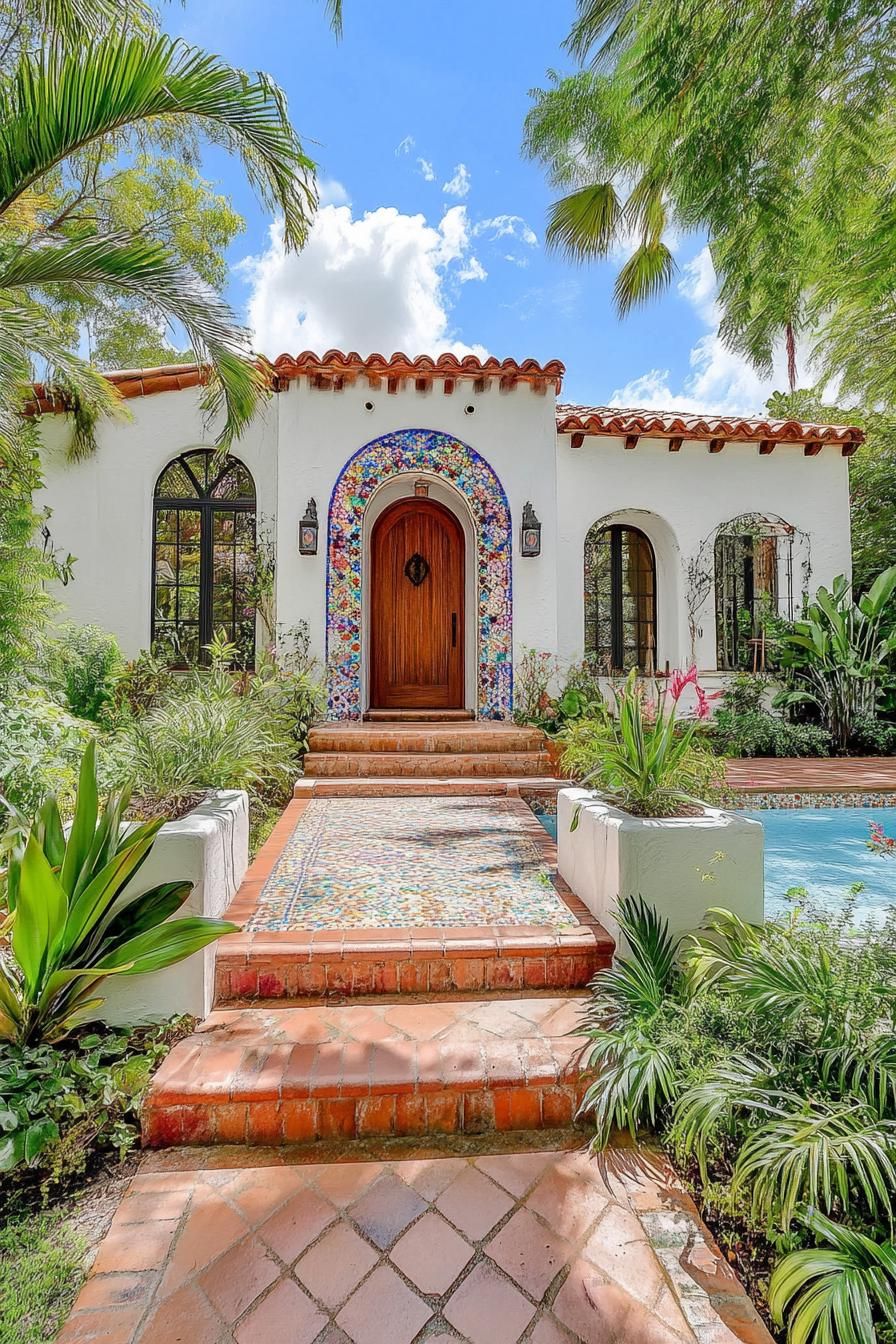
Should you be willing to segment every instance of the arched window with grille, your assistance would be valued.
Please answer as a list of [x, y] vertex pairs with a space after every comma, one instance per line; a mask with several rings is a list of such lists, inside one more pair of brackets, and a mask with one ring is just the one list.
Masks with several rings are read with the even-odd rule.
[[766, 667], [765, 618], [781, 614], [792, 617], [793, 528], [785, 523], [752, 515], [746, 515], [727, 524], [719, 532], [714, 543], [714, 562], [716, 609], [717, 666], [721, 669], [731, 670], [740, 668], [761, 671]]
[[254, 666], [256, 609], [250, 595], [255, 568], [256, 518], [255, 486], [249, 470], [230, 455], [222, 461], [210, 450], [187, 451], [168, 464], [159, 477], [154, 491], [152, 639], [174, 666], [186, 666], [207, 661], [205, 648], [216, 634], [237, 645], [236, 663], [243, 667]]
[[585, 597], [585, 657], [607, 673], [623, 672], [635, 668], [651, 674], [656, 668], [656, 566], [653, 548], [647, 536], [637, 528], [622, 524], [605, 525], [600, 522], [593, 524], [586, 537], [584, 561]]

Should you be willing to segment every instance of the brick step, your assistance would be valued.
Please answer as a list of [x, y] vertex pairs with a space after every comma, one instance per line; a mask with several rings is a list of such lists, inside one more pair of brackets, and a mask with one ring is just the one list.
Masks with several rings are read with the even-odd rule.
[[305, 775], [316, 777], [381, 776], [430, 777], [459, 776], [463, 777], [502, 776], [542, 776], [551, 774], [551, 760], [546, 752], [445, 753], [394, 753], [340, 752], [328, 753], [308, 752], [304, 762]]
[[154, 1076], [142, 1110], [143, 1142], [148, 1147], [225, 1143], [257, 1145], [301, 1144], [324, 1140], [561, 1128], [570, 1125], [583, 1091], [576, 1060], [584, 1039], [574, 1034], [580, 1021], [580, 998], [535, 997], [514, 999], [214, 1011], [194, 1034], [178, 1043]]
[[507, 724], [480, 724], [468, 723], [430, 724], [410, 723], [330, 725], [313, 728], [309, 734], [309, 749], [311, 753], [373, 752], [394, 753], [441, 753], [445, 754], [538, 752], [543, 749], [544, 734], [538, 729]]
[[294, 785], [293, 798], [448, 796], [519, 796], [521, 789], [545, 791], [549, 796], [555, 795], [560, 783], [555, 777], [537, 776], [506, 778], [495, 776], [482, 778], [468, 777], [461, 778], [421, 777], [412, 778], [375, 776], [371, 777], [337, 777], [301, 778]]
[[559, 929], [524, 925], [488, 927], [297, 930], [243, 932], [227, 936], [218, 942], [216, 954], [215, 1002], [218, 1007], [261, 1000], [340, 997], [353, 998], [376, 995], [582, 989], [598, 970], [612, 964], [614, 940], [558, 878], [556, 884], [570, 910], [570, 926]]
[[474, 711], [463, 709], [440, 710], [436, 709], [410, 709], [404, 710], [370, 709], [363, 715], [364, 721], [384, 723], [420, 722], [441, 723], [472, 721], [476, 718]]

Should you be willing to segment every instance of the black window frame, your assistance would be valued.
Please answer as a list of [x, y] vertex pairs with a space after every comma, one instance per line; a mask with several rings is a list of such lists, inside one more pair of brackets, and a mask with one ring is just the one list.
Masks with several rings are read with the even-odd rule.
[[[752, 531], [732, 529], [720, 532], [714, 543], [713, 560], [716, 615], [716, 665], [719, 670], [734, 671], [748, 669], [755, 660], [749, 651], [759, 638], [763, 610], [779, 613], [781, 599], [779, 570], [781, 557], [778, 533], [768, 530]], [[759, 543], [773, 544], [774, 561], [770, 569], [771, 584], [768, 589], [756, 589], [757, 547]], [[741, 612], [748, 612], [750, 616], [750, 633], [745, 636], [741, 626]]]
[[[198, 512], [200, 517], [198, 634], [199, 642], [199, 665], [207, 666], [209, 661], [207, 647], [222, 624], [214, 618], [214, 584], [215, 514], [252, 514], [252, 547], [257, 544], [257, 495], [251, 471], [241, 460], [231, 455], [224, 458], [219, 470], [202, 485], [189, 465], [200, 453], [210, 460], [215, 456], [214, 449], [190, 448], [169, 460], [158, 475], [153, 494], [151, 580], [151, 642], [155, 647], [157, 638], [157, 565], [159, 541], [159, 513], [165, 510], [178, 510], [178, 552], [180, 548], [180, 511]], [[213, 493], [220, 480], [236, 466], [245, 473], [252, 486], [252, 497], [216, 498]], [[195, 486], [195, 496], [160, 495], [159, 489], [166, 474], [175, 466], [180, 466]], [[256, 614], [253, 609], [253, 634], [251, 655], [238, 663], [241, 668], [254, 671], [256, 646], [255, 627]], [[239, 624], [236, 618], [237, 592], [235, 583], [232, 590], [229, 629], [231, 637]], [[186, 659], [170, 663], [173, 667], [184, 668], [190, 665]], [[180, 624], [176, 621], [163, 624]]]
[[[651, 540], [641, 528], [625, 523], [594, 523], [587, 533], [584, 552], [585, 644], [585, 659], [603, 667], [608, 674], [627, 672], [633, 667], [644, 673], [656, 672], [657, 628], [657, 575], [656, 554]], [[641, 620], [636, 621], [639, 628], [637, 661], [633, 662], [627, 657], [626, 650], [624, 604], [626, 571], [624, 549], [626, 535], [633, 535], [645, 546], [650, 562], [651, 586], [649, 616], [644, 624], [650, 635], [642, 647], [640, 635]], [[610, 551], [610, 580], [609, 613], [602, 611], [597, 579], [597, 547], [608, 544]], [[610, 624], [610, 645], [603, 647], [600, 637], [600, 624], [608, 615]], [[634, 593], [635, 601], [639, 600], [639, 594]], [[652, 650], [649, 642], [652, 636]]]

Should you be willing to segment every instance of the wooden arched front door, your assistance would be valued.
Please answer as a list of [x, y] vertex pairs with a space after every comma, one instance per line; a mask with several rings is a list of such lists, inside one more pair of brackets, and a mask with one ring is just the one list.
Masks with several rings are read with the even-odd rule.
[[385, 510], [374, 525], [370, 549], [370, 608], [371, 707], [379, 709], [464, 708], [464, 571], [465, 539], [461, 523], [448, 509], [431, 499], [416, 497], [402, 500]]

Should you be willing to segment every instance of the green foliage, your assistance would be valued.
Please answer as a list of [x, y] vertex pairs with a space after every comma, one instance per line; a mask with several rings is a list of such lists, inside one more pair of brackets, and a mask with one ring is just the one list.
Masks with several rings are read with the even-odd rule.
[[607, 258], [620, 245], [628, 254], [616, 281], [617, 306], [624, 312], [670, 285], [675, 269], [667, 248], [672, 234], [694, 231], [707, 237], [720, 288], [721, 339], [767, 375], [780, 345], [786, 350], [791, 388], [796, 384], [796, 347], [801, 337], [811, 338], [823, 382], [836, 377], [847, 395], [863, 396], [867, 405], [889, 405], [896, 371], [894, 205], [891, 187], [894, 13], [882, 0], [852, 5], [816, 0], [786, 0], [771, 6], [760, 0], [579, 0], [578, 16], [567, 45], [583, 68], [566, 77], [551, 71], [547, 87], [535, 90], [525, 130], [525, 152], [541, 162], [561, 197], [550, 210], [548, 242], [576, 259]]
[[827, 730], [817, 724], [788, 722], [780, 713], [767, 710], [763, 704], [770, 691], [768, 679], [740, 672], [725, 688], [721, 702], [708, 729], [708, 739], [714, 750], [724, 755], [737, 757], [768, 756], [786, 757], [829, 756], [832, 752], [832, 740]]
[[880, 572], [891, 563], [896, 552], [896, 418], [887, 410], [843, 407], [825, 402], [818, 388], [786, 393], [775, 393], [766, 404], [770, 414], [777, 418], [856, 425], [865, 430], [866, 440], [849, 460], [849, 475], [853, 582], [856, 594], [866, 591]]
[[721, 788], [723, 773], [721, 762], [696, 739], [697, 719], [685, 720], [676, 717], [676, 701], [664, 691], [651, 700], [635, 670], [615, 693], [616, 717], [606, 716], [578, 721], [566, 730], [563, 768], [571, 775], [635, 816], [658, 816], [677, 815], [700, 802], [712, 801]]
[[723, 910], [710, 911], [708, 932], [682, 943], [638, 900], [621, 902], [620, 922], [629, 951], [595, 978], [585, 1019], [590, 1083], [581, 1109], [595, 1118], [595, 1145], [607, 1144], [614, 1126], [655, 1127], [682, 1167], [697, 1174], [716, 1207], [754, 1237], [767, 1237], [778, 1258], [768, 1295], [772, 1313], [795, 1344], [873, 1344], [874, 1330], [896, 1321], [896, 1262], [890, 1225], [896, 1167], [896, 916], [882, 926], [853, 927], [851, 908], [827, 922], [810, 908], [788, 920], [753, 928]]
[[65, 834], [56, 798], [47, 799], [31, 825], [20, 816], [21, 837], [10, 856], [4, 882], [10, 956], [0, 961], [0, 1038], [24, 1045], [58, 1042], [84, 1022], [94, 1019], [104, 1000], [95, 993], [109, 975], [141, 975], [173, 964], [236, 928], [226, 921], [192, 917], [170, 920], [192, 891], [191, 882], [171, 882], [123, 895], [148, 856], [164, 819], [124, 828], [121, 821], [130, 796], [126, 789], [111, 795], [100, 813], [95, 766], [95, 752], [92, 742], [84, 753], [71, 829]]
[[846, 750], [860, 723], [875, 716], [884, 688], [894, 680], [889, 666], [896, 647], [896, 564], [876, 577], [867, 592], [856, 598], [844, 575], [835, 579], [830, 591], [821, 587], [790, 634], [783, 638], [783, 661], [789, 672], [793, 688], [778, 696], [778, 703], [790, 705], [808, 703], [815, 705], [838, 750]]
[[100, 723], [114, 698], [116, 684], [124, 668], [124, 662], [115, 637], [97, 626], [68, 623], [57, 629], [50, 650], [49, 681], [58, 684], [71, 712], [80, 718]]
[[73, 796], [81, 759], [92, 734], [92, 726], [68, 713], [39, 689], [12, 692], [6, 699], [0, 698], [0, 793], [14, 808], [28, 815], [35, 813], [47, 795], [56, 794], [66, 813]]
[[45, 1344], [46, 1340], [56, 1338], [68, 1314], [83, 1272], [83, 1263], [86, 1248], [84, 1238], [66, 1219], [58, 1208], [43, 1212], [24, 1212], [0, 1226], [0, 1338], [7, 1344]]
[[[547, 652], [526, 648], [515, 670], [514, 689], [514, 719], [517, 723], [541, 727], [547, 734], [556, 735], [567, 726], [587, 717], [596, 718], [607, 711], [597, 672], [586, 660], [569, 664], [564, 674], [559, 659]], [[551, 687], [562, 679], [561, 690], [553, 695]]]
[[513, 718], [519, 724], [539, 724], [551, 708], [550, 687], [557, 674], [557, 658], [550, 653], [532, 648], [524, 648], [521, 657], [514, 669], [514, 701]]

